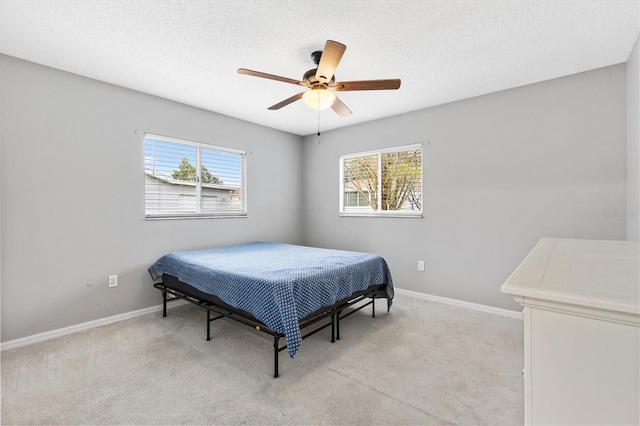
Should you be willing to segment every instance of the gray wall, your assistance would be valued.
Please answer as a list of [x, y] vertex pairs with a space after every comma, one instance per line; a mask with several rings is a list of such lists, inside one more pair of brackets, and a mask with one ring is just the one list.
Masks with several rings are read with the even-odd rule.
[[[153, 289], [146, 268], [165, 252], [259, 240], [270, 240], [299, 243], [301, 234], [299, 204], [301, 165], [300, 137], [16, 59], [0, 55], [0, 140], [2, 144], [1, 172], [2, 194], [1, 216], [2, 342], [159, 304], [160, 292]], [[144, 221], [144, 183], [143, 136], [146, 132], [248, 150], [248, 218]], [[119, 274], [119, 287], [111, 289], [106, 285], [109, 274]], [[275, 188], [278, 195], [277, 203], [273, 198]]]
[[[147, 95], [0, 55], [0, 257], [2, 342], [159, 304], [159, 293], [151, 287], [146, 268], [159, 256], [170, 251], [261, 240], [270, 240], [375, 252], [385, 255], [391, 266], [397, 287], [516, 310], [519, 306], [498, 291], [501, 284], [541, 236], [625, 239], [627, 219], [604, 212], [626, 209], [626, 170], [625, 64], [471, 99], [322, 134], [303, 138]], [[147, 132], [248, 150], [248, 219], [144, 221], [143, 133]], [[341, 154], [424, 141], [425, 215], [424, 219], [338, 218], [338, 158]], [[107, 275], [119, 274], [119, 288], [107, 288]], [[426, 272], [417, 272], [417, 260], [426, 260]], [[273, 188], [278, 188], [277, 204], [272, 200]]]
[[[404, 289], [510, 309], [520, 309], [511, 298], [500, 293], [500, 286], [541, 237], [626, 239], [626, 217], [607, 213], [626, 209], [626, 64], [622, 64], [571, 76], [504, 91], [325, 133], [320, 136], [305, 136], [303, 153], [305, 167], [303, 219], [304, 241], [312, 245], [376, 252], [384, 256], [390, 264], [396, 286]], [[417, 142], [424, 142], [424, 219], [338, 217], [338, 155]], [[417, 260], [425, 260], [426, 272], [417, 272]]]
[[627, 177], [627, 208], [626, 212], [627, 218], [627, 239], [631, 241], [640, 241], [640, 36], [636, 42], [627, 63]]

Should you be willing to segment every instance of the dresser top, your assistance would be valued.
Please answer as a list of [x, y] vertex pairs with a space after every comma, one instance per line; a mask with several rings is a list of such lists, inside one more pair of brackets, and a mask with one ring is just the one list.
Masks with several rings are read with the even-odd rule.
[[543, 238], [539, 242], [503, 285], [501, 289], [503, 293], [525, 298], [531, 298], [640, 315], [640, 244], [636, 242]]

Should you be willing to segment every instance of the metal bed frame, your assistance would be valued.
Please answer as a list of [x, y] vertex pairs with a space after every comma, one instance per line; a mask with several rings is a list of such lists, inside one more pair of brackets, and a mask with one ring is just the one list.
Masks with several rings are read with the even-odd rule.
[[[204, 298], [182, 288], [178, 289], [164, 283], [164, 275], [163, 282], [154, 283], [154, 287], [160, 290], [163, 296], [163, 317], [167, 317], [167, 303], [179, 300], [185, 300], [205, 310], [207, 315], [206, 320], [207, 331], [206, 336], [207, 341], [211, 341], [210, 330], [210, 323], [221, 318], [227, 318], [248, 326], [273, 337], [274, 368], [274, 378], [279, 377], [279, 352], [287, 349], [287, 345], [280, 346], [279, 341], [286, 336], [273, 330], [247, 312], [236, 309], [226, 304], [214, 296]], [[299, 321], [301, 331], [306, 328], [325, 319], [330, 318], [329, 322], [302, 335], [302, 340], [330, 326], [331, 330], [331, 344], [340, 339], [340, 321], [367, 306], [372, 305], [372, 317], [375, 318], [375, 296], [380, 290], [385, 288], [387, 284], [371, 285], [366, 290], [354, 293], [348, 298], [338, 302], [334, 305], [322, 308]], [[355, 307], [352, 307], [368, 298], [372, 299], [363, 304]], [[211, 312], [215, 312], [217, 316], [211, 318]], [[351, 308], [348, 312], [343, 313], [344, 309]]]

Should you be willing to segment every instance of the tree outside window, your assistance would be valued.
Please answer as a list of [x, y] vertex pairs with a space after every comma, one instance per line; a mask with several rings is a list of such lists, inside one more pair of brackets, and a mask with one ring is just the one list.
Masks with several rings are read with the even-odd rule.
[[[179, 180], [195, 182], [197, 177], [197, 171], [195, 166], [189, 161], [187, 157], [184, 157], [178, 166], [178, 170], [174, 170], [172, 174], [172, 178]], [[201, 182], [209, 184], [222, 184], [223, 182], [216, 176], [212, 175], [203, 164], [201, 167]]]

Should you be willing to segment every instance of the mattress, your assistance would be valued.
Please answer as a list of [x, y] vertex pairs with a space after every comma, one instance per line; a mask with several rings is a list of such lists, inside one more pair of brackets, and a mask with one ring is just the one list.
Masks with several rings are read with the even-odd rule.
[[373, 285], [385, 284], [375, 296], [386, 298], [390, 308], [393, 295], [393, 286], [391, 274], [386, 261], [381, 257], [374, 254], [318, 248], [271, 242], [257, 242], [246, 244], [201, 250], [174, 252], [163, 256], [148, 269], [155, 280], [164, 274], [168, 274], [204, 293], [214, 295], [230, 306], [248, 312], [276, 332], [285, 334], [289, 356], [294, 357], [302, 342], [299, 321], [319, 309], [329, 306]]

